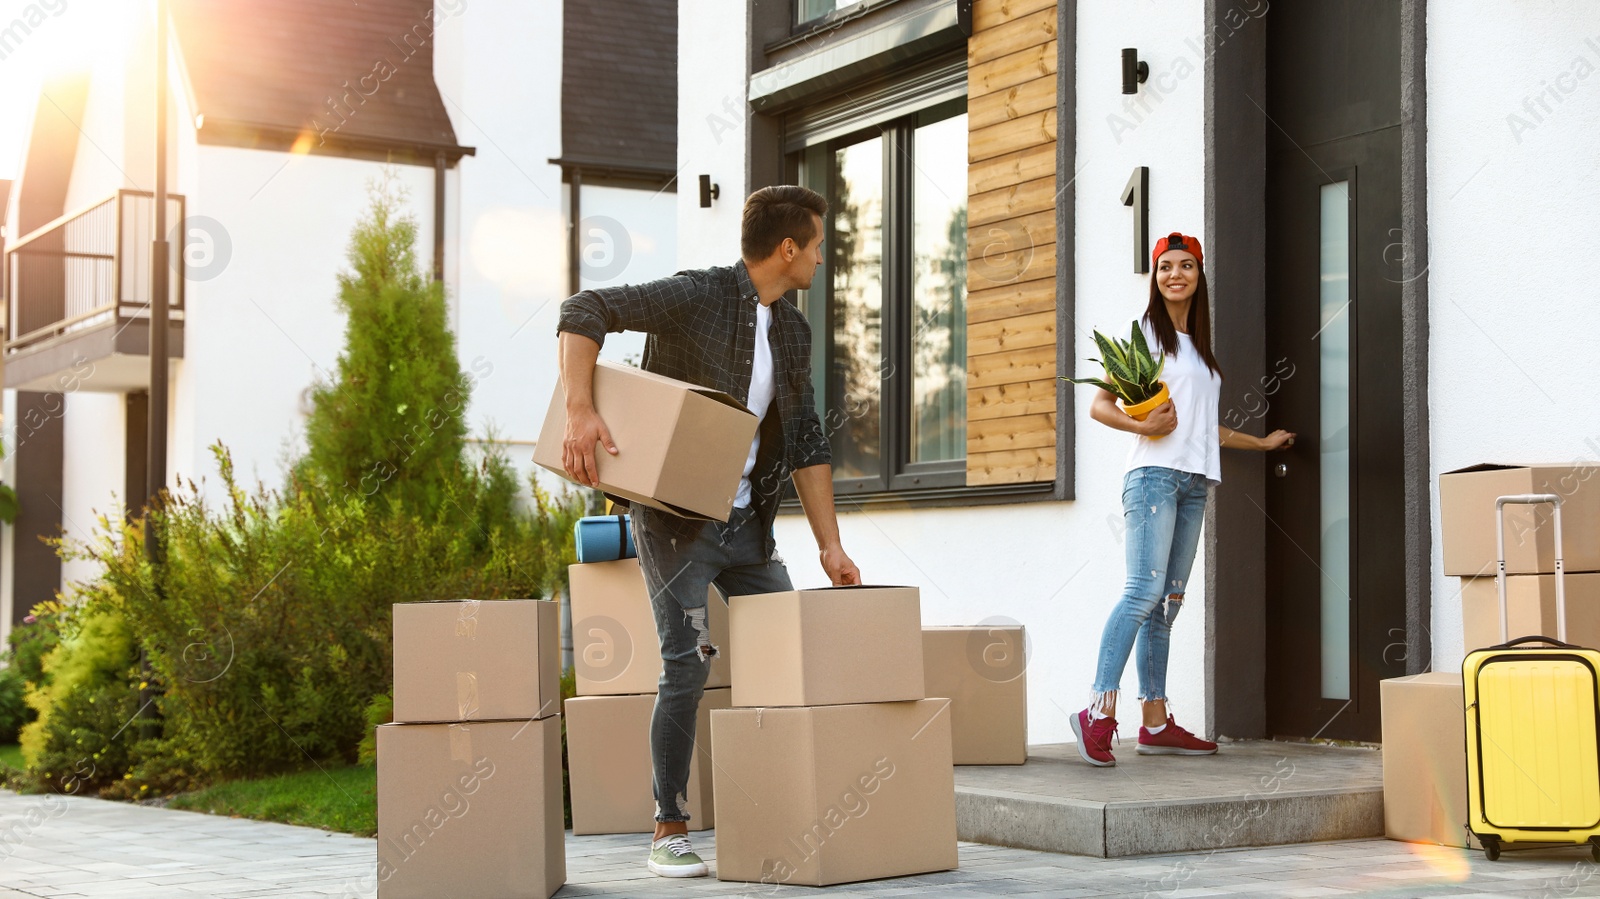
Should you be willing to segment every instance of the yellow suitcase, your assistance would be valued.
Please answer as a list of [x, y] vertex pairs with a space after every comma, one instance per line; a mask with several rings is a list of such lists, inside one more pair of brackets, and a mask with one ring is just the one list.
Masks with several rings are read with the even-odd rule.
[[1537, 635], [1508, 641], [1503, 527], [1497, 527], [1499, 565], [1497, 573], [1501, 605], [1501, 644], [1469, 652], [1463, 662], [1469, 817], [1467, 828], [1479, 839], [1489, 860], [1498, 860], [1502, 844], [1589, 844], [1596, 862], [1600, 857], [1600, 696], [1600, 651], [1565, 644], [1566, 637], [1560, 516], [1561, 497], [1554, 494], [1525, 494], [1498, 498], [1495, 506], [1497, 519], [1507, 504], [1549, 503], [1554, 509], [1556, 596], [1559, 640]]

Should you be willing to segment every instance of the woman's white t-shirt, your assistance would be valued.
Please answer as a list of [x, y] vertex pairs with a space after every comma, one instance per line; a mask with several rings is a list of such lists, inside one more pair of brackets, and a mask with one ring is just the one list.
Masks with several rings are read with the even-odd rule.
[[[1127, 460], [1127, 471], [1151, 465], [1204, 475], [1212, 485], [1221, 483], [1218, 410], [1220, 399], [1221, 378], [1206, 366], [1187, 334], [1178, 333], [1178, 355], [1168, 356], [1160, 379], [1166, 383], [1177, 419], [1177, 429], [1164, 437], [1153, 439], [1137, 434]], [[1151, 349], [1159, 352], [1159, 345], [1150, 326], [1141, 319], [1140, 326]]]

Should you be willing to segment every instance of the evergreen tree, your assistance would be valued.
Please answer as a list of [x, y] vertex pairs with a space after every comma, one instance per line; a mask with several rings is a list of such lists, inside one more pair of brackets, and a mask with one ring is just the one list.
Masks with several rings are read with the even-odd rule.
[[335, 382], [315, 385], [307, 427], [308, 453], [298, 468], [302, 481], [341, 496], [357, 495], [425, 514], [442, 502], [445, 480], [461, 475], [466, 432], [465, 413], [470, 384], [460, 369], [442, 285], [424, 276], [416, 260], [417, 222], [404, 207], [405, 196], [392, 169], [372, 188], [370, 208], [352, 232], [347, 258], [353, 271], [339, 275], [339, 304], [348, 317], [344, 352], [339, 356]]

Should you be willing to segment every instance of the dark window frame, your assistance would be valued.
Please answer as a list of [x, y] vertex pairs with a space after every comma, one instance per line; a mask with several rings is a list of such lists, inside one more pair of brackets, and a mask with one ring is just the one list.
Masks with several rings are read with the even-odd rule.
[[[790, 183], [799, 183], [801, 160], [808, 150], [822, 145], [830, 156], [834, 151], [879, 137], [883, 139], [884, 182], [881, 346], [880, 371], [885, 372], [879, 397], [879, 456], [883, 468], [878, 475], [833, 480], [837, 498], [866, 498], [952, 490], [969, 491], [966, 482], [967, 459], [912, 462], [912, 417], [915, 413], [912, 379], [913, 357], [915, 236], [914, 231], [915, 129], [966, 114], [965, 96], [926, 107], [897, 113], [844, 134], [832, 136], [785, 154], [785, 175]], [[808, 299], [806, 313], [812, 321], [813, 342], [820, 342], [821, 352], [813, 352], [813, 377], [825, 428], [831, 441], [838, 433], [830, 388], [833, 351], [833, 270], [830, 262], [814, 291], [820, 291], [823, 315], [816, 315], [815, 300]], [[834, 196], [836, 169], [830, 164], [824, 174], [826, 195]], [[834, 219], [828, 217], [825, 248], [834, 245]]]

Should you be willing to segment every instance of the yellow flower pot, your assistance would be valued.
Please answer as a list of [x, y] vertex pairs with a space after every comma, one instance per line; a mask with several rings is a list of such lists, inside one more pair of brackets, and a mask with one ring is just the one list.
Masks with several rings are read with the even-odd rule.
[[1147, 418], [1148, 414], [1169, 399], [1169, 392], [1164, 382], [1159, 382], [1160, 388], [1156, 395], [1145, 401], [1131, 406], [1123, 405], [1124, 412], [1136, 420], [1143, 421]]

